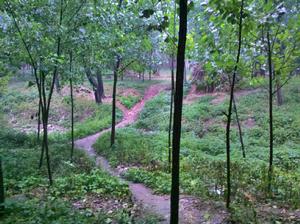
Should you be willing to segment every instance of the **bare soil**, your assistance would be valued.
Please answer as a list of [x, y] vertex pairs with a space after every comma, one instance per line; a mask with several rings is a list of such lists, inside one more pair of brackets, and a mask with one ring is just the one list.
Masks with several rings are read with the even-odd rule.
[[[184, 98], [183, 103], [186, 104], [191, 104], [195, 102], [199, 99], [206, 96], [212, 96], [215, 98], [210, 102], [215, 105], [222, 103], [229, 95], [228, 93], [224, 92], [220, 92], [206, 93], [197, 91], [196, 86], [197, 85], [192, 85], [192, 86], [187, 96]], [[260, 89], [251, 89], [247, 90], [241, 90], [235, 91], [234, 96], [237, 98], [243, 96], [244, 96], [255, 93], [260, 91]]]

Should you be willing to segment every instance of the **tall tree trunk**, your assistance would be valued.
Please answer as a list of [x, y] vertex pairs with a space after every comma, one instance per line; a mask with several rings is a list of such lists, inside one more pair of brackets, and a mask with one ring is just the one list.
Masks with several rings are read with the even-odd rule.
[[[271, 190], [271, 184], [273, 169], [273, 138], [274, 140], [273, 133], [273, 81], [272, 56], [269, 27], [267, 27], [267, 41], [268, 59], [269, 79], [269, 160], [268, 179], [268, 191], [270, 194]], [[267, 2], [267, 0], [266, 0], [266, 4]]]
[[37, 141], [40, 142], [40, 132], [41, 130], [40, 131], [41, 127], [40, 129], [41, 125], [41, 109], [42, 105], [40, 104], [42, 104], [41, 99], [39, 96], [40, 100], [39, 98], [38, 114], [38, 130], [37, 137]]
[[[43, 159], [43, 155], [46, 154], [46, 159], [48, 175], [49, 183], [51, 186], [53, 182], [52, 180], [52, 176], [51, 169], [49, 152], [48, 143], [48, 123], [49, 111], [49, 107], [46, 105], [49, 103], [49, 99], [52, 99], [50, 98], [49, 97], [47, 102], [46, 95], [45, 80], [45, 76], [46, 75], [42, 74], [41, 84], [42, 94], [42, 102], [43, 104], [42, 109], [42, 113], [43, 133], [43, 145], [41, 155], [40, 164], [42, 164]], [[52, 87], [50, 91], [52, 90], [53, 91], [55, 77], [53, 77]]]
[[233, 97], [233, 105], [234, 109], [233, 107], [236, 116], [237, 126], [238, 124], [239, 138], [240, 142], [242, 151], [242, 154], [243, 158], [246, 158], [245, 147], [244, 148], [243, 134], [241, 126], [240, 121], [238, 114], [238, 112], [236, 104], [235, 97]]
[[[175, 55], [174, 51], [172, 51], [171, 60], [171, 87], [170, 110], [169, 121], [168, 140], [168, 163], [169, 171], [171, 171], [171, 162], [172, 158], [171, 154], [172, 148], [172, 125], [173, 111], [174, 93], [174, 84], [175, 86], [174, 77], [174, 65]], [[174, 40], [176, 36], [176, 16], [177, 12], [176, 1], [174, 1], [174, 11], [173, 26]]]
[[112, 106], [112, 119], [111, 136], [111, 148], [114, 145], [115, 141], [115, 134], [116, 116], [116, 92], [118, 77], [118, 73], [120, 65], [121, 58], [119, 57], [121, 56], [117, 56], [117, 59], [116, 64], [114, 70], [113, 90], [113, 94], [112, 95], [113, 99]]
[[[48, 136], [48, 121], [51, 102], [52, 97], [54, 89], [55, 81], [58, 75], [58, 65], [56, 64], [53, 72], [48, 98], [46, 98], [45, 78], [45, 74], [42, 74], [41, 84], [42, 100], [42, 109], [43, 131], [43, 145], [41, 155], [40, 164], [43, 159], [44, 152], [45, 150], [46, 157], [48, 176], [49, 180], [49, 184], [52, 185], [53, 182], [52, 177], [50, 159], [49, 153]], [[58, 57], [61, 55], [61, 36], [58, 36], [57, 41], [57, 49], [56, 53]], [[63, 8], [63, 0], [60, 0], [60, 4], [59, 28], [62, 24]]]
[[55, 80], [55, 88], [57, 93], [60, 94], [60, 88], [61, 90], [59, 77], [58, 74]]
[[187, 68], [185, 63], [184, 77], [184, 82], [186, 85], [187, 81]]
[[1, 213], [4, 209], [5, 196], [4, 191], [4, 181], [3, 174], [2, 163], [2, 159], [0, 156], [0, 211]]
[[85, 69], [86, 75], [89, 81], [93, 88], [95, 98], [95, 102], [99, 104], [103, 103], [102, 102], [102, 98], [104, 98], [104, 86], [102, 78], [102, 74], [98, 70], [96, 76], [97, 80], [94, 78], [91, 69], [89, 67], [85, 66]]
[[72, 71], [72, 54], [70, 51], [70, 65], [69, 69], [70, 73], [70, 77], [69, 81], [70, 85], [70, 91], [71, 107], [71, 142], [72, 140], [71, 146], [71, 150], [70, 161], [73, 162], [74, 146], [74, 107], [73, 90], [73, 81], [72, 76], [73, 78]]
[[102, 103], [102, 99], [104, 96], [104, 87], [103, 82], [102, 75], [99, 70], [97, 73], [97, 91], [99, 98], [99, 103]]
[[180, 149], [181, 127], [182, 112], [183, 90], [184, 72], [186, 39], [187, 27], [187, 0], [180, 0], [179, 5], [180, 3], [179, 12], [180, 10], [179, 33], [177, 57], [176, 82], [176, 86], [174, 100], [174, 111], [173, 132], [172, 147], [173, 145], [172, 154], [172, 176], [171, 199], [171, 213], [170, 224], [177, 224], [179, 219], [179, 179], [180, 157]]
[[230, 207], [231, 197], [231, 173], [230, 150], [230, 130], [231, 124], [232, 108], [234, 96], [234, 91], [236, 76], [237, 71], [239, 62], [240, 60], [241, 47], [242, 43], [242, 24], [243, 14], [244, 0], [242, 0], [241, 5], [239, 23], [238, 44], [238, 48], [236, 60], [236, 64], [234, 68], [233, 74], [230, 91], [230, 95], [228, 111], [227, 117], [226, 134], [226, 156], [227, 176], [227, 182], [226, 203], [226, 207], [228, 208]]

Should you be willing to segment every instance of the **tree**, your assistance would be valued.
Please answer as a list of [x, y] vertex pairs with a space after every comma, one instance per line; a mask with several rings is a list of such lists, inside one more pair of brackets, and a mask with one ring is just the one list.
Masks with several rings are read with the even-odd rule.
[[230, 95], [228, 110], [227, 116], [226, 135], [226, 154], [227, 174], [227, 184], [226, 203], [226, 207], [229, 208], [230, 207], [231, 197], [231, 176], [230, 169], [231, 171], [230, 156], [230, 133], [232, 109], [232, 107], [234, 99], [234, 90], [236, 78], [236, 75], [240, 59], [241, 50], [242, 42], [242, 27], [244, 3], [244, 0], [241, 1], [239, 20], [238, 45], [238, 49], [236, 59], [236, 63], [234, 69], [232, 78], [231, 82]]
[[72, 140], [71, 147], [71, 153], [70, 158], [71, 162], [73, 162], [74, 146], [74, 107], [73, 90], [73, 86], [72, 63], [73, 63], [72, 50], [69, 54], [69, 60], [70, 58], [69, 66], [70, 78], [69, 76], [70, 91], [71, 109], [71, 142]]
[[[269, 160], [268, 179], [268, 192], [272, 191], [271, 190], [271, 184], [273, 169], [273, 143], [274, 139], [273, 132], [273, 72], [272, 53], [270, 35], [269, 25], [267, 24], [266, 28], [267, 32], [266, 36], [267, 46], [267, 57], [268, 61], [269, 77]], [[265, 3], [268, 4], [268, 0], [266, 0]]]
[[[70, 24], [82, 6], [82, 4], [74, 4], [75, 7], [69, 7], [70, 11], [65, 10], [66, 2], [61, 0], [59, 1], [44, 1], [36, 2], [33, 4], [27, 4], [26, 2], [18, 3], [5, 1], [5, 9], [10, 18], [8, 19], [16, 29], [27, 54], [27, 60], [32, 67], [39, 96], [42, 116], [43, 134], [43, 138], [40, 162], [41, 166], [45, 153], [47, 164], [48, 177], [50, 185], [52, 184], [52, 178], [48, 140], [48, 124], [50, 107], [56, 78], [60, 68], [64, 62], [64, 58], [62, 48], [62, 42], [68, 37], [67, 33], [75, 28]], [[39, 7], [38, 11], [34, 10]]]
[[172, 176], [171, 199], [171, 214], [170, 223], [174, 224], [178, 223], [179, 197], [179, 180], [180, 158], [180, 149], [181, 127], [182, 112], [183, 90], [185, 62], [186, 33], [187, 35], [187, 12], [188, 14], [187, 5], [187, 0], [180, 0], [179, 5], [179, 34], [177, 56], [176, 83], [174, 99], [174, 109], [173, 130], [172, 147], [173, 145], [172, 154]]
[[[172, 143], [171, 145], [172, 140], [171, 135], [172, 137], [172, 124], [173, 112], [174, 94], [174, 84], [175, 86], [174, 77], [174, 70], [175, 54], [173, 48], [173, 44], [172, 42], [171, 64], [171, 87], [170, 106], [169, 127], [168, 134], [168, 154], [169, 170], [171, 170], [171, 163], [172, 157], [171, 159]], [[177, 11], [176, 6], [177, 5], [175, 1], [174, 2], [173, 23], [173, 38], [175, 41], [176, 37], [176, 15]]]
[[4, 185], [3, 174], [2, 163], [2, 159], [0, 156], [0, 214], [4, 209], [5, 196], [4, 193]]

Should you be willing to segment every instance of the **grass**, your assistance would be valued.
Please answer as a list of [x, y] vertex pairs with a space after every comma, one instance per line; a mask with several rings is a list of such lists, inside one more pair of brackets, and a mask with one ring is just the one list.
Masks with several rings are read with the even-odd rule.
[[139, 96], [129, 95], [127, 96], [119, 96], [118, 99], [121, 103], [123, 105], [128, 109], [130, 109], [137, 103], [141, 100], [141, 97]]
[[[10, 87], [1, 99], [0, 104], [1, 109], [5, 115], [5, 117], [15, 129], [25, 132], [35, 132], [37, 128], [37, 118], [38, 94], [35, 87], [26, 87], [26, 82], [20, 82]], [[75, 97], [74, 118], [75, 128], [74, 132], [75, 138], [80, 138], [98, 132], [111, 126], [111, 105], [105, 104], [97, 105], [94, 101], [79, 97]], [[68, 96], [62, 96], [55, 93], [51, 104], [49, 120], [49, 124], [54, 127], [54, 131], [59, 132], [52, 135], [58, 138], [70, 138], [71, 115], [70, 100]], [[117, 108], [117, 121], [122, 119], [122, 112]], [[65, 132], [65, 136], [58, 136]], [[17, 85], [17, 89], [12, 88]]]
[[[135, 89], [136, 90], [142, 95], [143, 95], [146, 89], [150, 86], [156, 84], [161, 83], [161, 81], [155, 80], [145, 80], [144, 82], [141, 80], [136, 80], [132, 81], [130, 80], [126, 80], [122, 81], [120, 80], [119, 79], [118, 84], [117, 88], [119, 93], [119, 91], [121, 92], [126, 89], [131, 88]], [[105, 80], [104, 83], [110, 89], [112, 89], [113, 81], [111, 80]], [[108, 91], [111, 92], [113, 91]]]
[[[83, 151], [75, 150], [73, 163], [69, 163], [70, 153], [69, 133], [54, 132], [49, 135], [50, 145], [50, 156], [54, 182], [52, 186], [48, 186], [47, 172], [45, 162], [41, 170], [37, 168], [40, 156], [40, 147], [37, 143], [35, 134], [27, 134], [11, 129], [8, 117], [13, 115], [22, 122], [20, 127], [29, 126], [24, 116], [34, 112], [31, 107], [35, 106], [37, 96], [34, 89], [24, 89], [23, 83], [19, 83], [20, 93], [10, 89], [0, 100], [1, 107], [0, 116], [1, 129], [0, 134], [0, 153], [3, 165], [6, 200], [4, 213], [0, 213], [0, 222], [4, 224], [13, 223], [122, 223], [157, 223], [157, 217], [145, 212], [137, 212], [131, 201], [131, 195], [127, 184], [98, 169], [94, 169], [95, 162], [86, 156]], [[111, 105], [97, 105], [91, 101], [81, 100], [79, 97], [76, 101], [75, 114], [75, 137], [82, 137], [96, 132], [110, 126], [111, 110]], [[64, 117], [59, 118], [61, 110], [65, 116], [69, 104], [67, 96], [59, 100], [56, 95], [53, 102], [52, 121], [58, 123], [67, 129], [70, 125]], [[93, 201], [100, 201], [103, 209], [94, 208]], [[81, 209], [75, 209], [74, 203], [87, 204]], [[118, 207], [113, 206], [118, 200]], [[117, 119], [121, 118], [119, 110]], [[10, 112], [4, 116], [4, 112]]]
[[[74, 159], [73, 163], [69, 163], [70, 149], [70, 144], [61, 141], [55, 142], [53, 139], [49, 147], [54, 183], [49, 189], [45, 165], [40, 169], [38, 169], [38, 163], [40, 155], [40, 147], [36, 144], [35, 137], [11, 130], [1, 114], [0, 119], [2, 127], [0, 131], [0, 153], [3, 166], [5, 191], [6, 196], [5, 209], [0, 218], [1, 223], [84, 223], [105, 223], [109, 220], [121, 221], [126, 216], [129, 221], [133, 218], [128, 214], [131, 208], [130, 195], [128, 185], [124, 183], [104, 172], [94, 169], [95, 163], [87, 157], [83, 151], [75, 150]], [[90, 195], [96, 198], [113, 198], [129, 205], [127, 209], [119, 209], [105, 216], [99, 215], [99, 213], [88, 209], [84, 209], [80, 211], [74, 208], [73, 203], [78, 200], [83, 201]]]
[[[299, 79], [295, 79], [283, 88], [285, 102], [283, 106], [274, 106], [274, 176], [272, 180], [272, 195], [267, 194], [267, 175], [269, 154], [268, 137], [268, 101], [267, 92], [262, 91], [238, 98], [237, 103], [243, 130], [247, 158], [243, 161], [240, 147], [236, 123], [233, 119], [232, 138], [232, 162], [231, 166], [232, 174], [232, 191], [234, 202], [240, 205], [247, 203], [254, 207], [258, 203], [272, 203], [276, 205], [287, 206], [291, 208], [300, 208], [300, 151], [299, 144], [300, 134]], [[228, 99], [216, 105], [211, 103], [212, 97], [208, 96], [200, 99], [193, 104], [184, 106], [183, 112], [181, 148], [181, 192], [207, 198], [224, 200], [226, 181], [225, 126], [226, 117], [222, 114], [227, 110]], [[113, 165], [123, 164], [130, 166], [135, 165], [139, 168], [130, 168], [125, 175], [130, 180], [143, 183], [160, 193], [169, 193], [168, 183], [167, 136], [169, 112], [169, 94], [162, 94], [147, 102], [137, 122], [130, 127], [118, 130], [116, 144], [113, 151], [109, 146], [109, 132], [99, 138], [95, 146], [98, 153], [107, 157]], [[251, 118], [252, 125], [248, 125]]]

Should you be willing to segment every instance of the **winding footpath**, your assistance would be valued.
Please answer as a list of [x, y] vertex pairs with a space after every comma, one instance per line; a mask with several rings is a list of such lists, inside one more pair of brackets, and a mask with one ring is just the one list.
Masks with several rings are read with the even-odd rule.
[[[142, 207], [147, 211], [157, 214], [161, 219], [161, 223], [169, 223], [170, 205], [170, 195], [157, 195], [153, 193], [153, 191], [142, 184], [138, 183], [134, 183], [124, 180], [117, 171], [110, 167], [109, 163], [104, 157], [97, 155], [92, 146], [101, 135], [111, 130], [109, 128], [90, 136], [80, 139], [75, 142], [76, 147], [85, 151], [90, 156], [96, 159], [96, 165], [114, 176], [118, 177], [119, 179], [128, 183], [132, 196], [133, 202]], [[199, 199], [189, 196], [180, 196], [180, 223], [192, 224], [193, 223], [222, 223], [225, 215], [224, 212], [205, 202], [200, 202]], [[129, 110], [121, 104], [117, 103], [118, 108], [123, 112], [123, 120], [117, 124], [115, 128], [121, 128], [134, 123], [137, 119], [146, 102], [168, 88], [168, 85], [157, 85], [157, 84], [149, 87], [145, 92], [144, 98], [142, 100]], [[207, 215], [210, 216], [208, 221]]]

